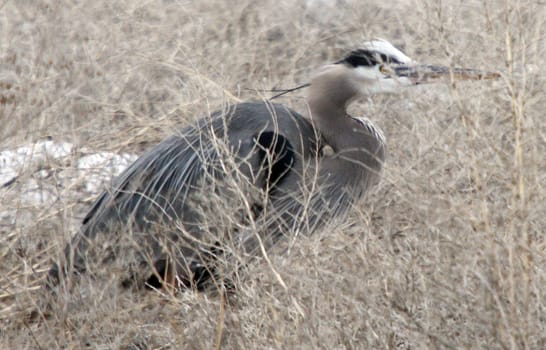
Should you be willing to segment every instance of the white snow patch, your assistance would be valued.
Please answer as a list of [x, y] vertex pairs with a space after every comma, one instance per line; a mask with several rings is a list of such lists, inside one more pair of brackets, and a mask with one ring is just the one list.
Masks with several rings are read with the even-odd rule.
[[98, 152], [100, 153], [90, 154], [79, 159], [77, 163], [77, 169], [86, 173], [86, 177], [85, 190], [92, 193], [100, 192], [104, 183], [109, 182], [114, 177], [118, 175], [136, 160], [137, 156], [135, 155], [125, 153], [123, 154], [118, 154], [110, 152]]
[[55, 207], [62, 209], [64, 205], [75, 201], [79, 198], [93, 196], [104, 190], [109, 183], [136, 159], [136, 155], [124, 153], [102, 152], [74, 147], [71, 143], [59, 141], [45, 140], [6, 150], [0, 152], [0, 200], [2, 204], [0, 208], [0, 235], [4, 232], [10, 232], [15, 224], [26, 226], [34, 223], [36, 214], [44, 208]]
[[0, 185], [7, 183], [17, 177], [26, 168], [37, 165], [39, 162], [43, 162], [49, 159], [60, 159], [70, 155], [73, 148], [73, 144], [66, 142], [57, 142], [49, 140], [44, 141], [39, 141], [35, 143], [17, 148], [0, 152]]
[[57, 202], [80, 197], [85, 193], [93, 195], [100, 192], [118, 175], [137, 159], [136, 155], [124, 153], [120, 154], [109, 152], [96, 152], [84, 149], [76, 149], [71, 143], [47, 140], [41, 141], [0, 152], [0, 197], [4, 205], [0, 207], [0, 226], [8, 227], [13, 224], [15, 218], [28, 209], [53, 205]]

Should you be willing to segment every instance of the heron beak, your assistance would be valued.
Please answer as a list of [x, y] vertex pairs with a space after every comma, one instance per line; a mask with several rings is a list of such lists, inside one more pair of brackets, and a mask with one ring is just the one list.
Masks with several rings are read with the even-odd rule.
[[470, 80], [479, 80], [496, 79], [500, 77], [499, 73], [483, 71], [475, 69], [459, 68], [453, 68], [444, 66], [426, 65], [421, 65], [402, 65], [394, 67], [393, 68], [396, 77], [404, 77], [408, 79], [415, 85], [419, 84], [445, 81], [449, 82], [453, 81]]

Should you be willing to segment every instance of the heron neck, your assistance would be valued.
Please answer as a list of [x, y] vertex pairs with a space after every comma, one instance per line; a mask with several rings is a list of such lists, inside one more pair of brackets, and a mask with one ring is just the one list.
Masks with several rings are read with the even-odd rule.
[[313, 103], [309, 100], [309, 105], [312, 119], [315, 125], [328, 143], [333, 146], [339, 144], [343, 139], [343, 135], [350, 126], [345, 107], [340, 107], [334, 104], [330, 104], [320, 100], [320, 103]]
[[312, 119], [316, 126], [328, 143], [334, 147], [344, 147], [347, 140], [346, 136], [353, 128], [352, 120], [348, 117], [347, 108], [351, 101], [355, 99], [358, 95], [358, 91], [351, 82], [345, 71], [341, 69], [333, 69], [317, 76], [313, 79], [309, 90], [308, 101]]

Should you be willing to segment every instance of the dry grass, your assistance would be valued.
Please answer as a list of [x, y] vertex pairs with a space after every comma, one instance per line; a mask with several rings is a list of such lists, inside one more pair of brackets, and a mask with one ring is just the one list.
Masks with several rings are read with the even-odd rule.
[[[75, 143], [76, 149], [64, 161], [41, 164], [52, 176], [38, 177], [36, 168], [24, 168], [16, 183], [0, 189], [0, 212], [12, 214], [0, 218], [0, 349], [91, 348], [98, 349], [273, 348], [413, 348], [546, 349], [546, 190], [544, 73], [546, 9], [539, 1], [365, 1], [271, 1], [94, 1], [5, 1], [0, 2], [0, 146], [2, 150], [46, 138]], [[229, 102], [258, 98], [250, 89], [289, 87], [305, 81], [311, 69], [339, 58], [343, 51], [374, 35], [388, 38], [418, 60], [501, 71], [500, 81], [445, 86], [419, 87], [400, 96], [379, 97], [353, 105], [354, 115], [367, 114], [383, 128], [389, 141], [389, 155], [382, 183], [344, 226], [295, 241], [288, 250], [278, 249], [269, 256], [284, 285], [280, 284], [267, 262], [253, 264], [241, 279], [239, 292], [226, 306], [218, 295], [187, 292], [176, 295], [123, 291], [114, 285], [99, 287], [81, 286], [82, 293], [59, 295], [48, 317], [28, 321], [24, 313], [41, 307], [39, 283], [53, 258], [60, 254], [94, 197], [81, 190], [86, 178], [63, 177], [74, 167], [83, 149], [138, 153], [185, 124]], [[51, 192], [54, 200], [32, 203], [21, 200], [22, 183], [33, 180]], [[283, 100], [299, 109], [300, 99]]]

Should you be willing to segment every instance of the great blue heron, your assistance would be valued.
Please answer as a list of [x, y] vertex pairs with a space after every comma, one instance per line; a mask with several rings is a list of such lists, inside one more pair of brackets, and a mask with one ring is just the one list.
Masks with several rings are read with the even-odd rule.
[[377, 39], [365, 43], [340, 61], [322, 67], [311, 79], [307, 95], [308, 111], [307, 118], [282, 105], [265, 101], [235, 104], [214, 113], [168, 138], [144, 154], [118, 177], [110, 190], [101, 194], [83, 221], [81, 229], [67, 246], [64, 259], [50, 270], [49, 281], [56, 284], [62, 276], [94, 271], [92, 266], [126, 259], [123, 281], [139, 281], [158, 287], [167, 282], [183, 286], [203, 287], [206, 281], [219, 276], [221, 267], [217, 262], [265, 253], [265, 249], [284, 235], [314, 232], [318, 226], [343, 217], [354, 202], [358, 200], [378, 181], [385, 155], [385, 139], [382, 132], [367, 119], [347, 115], [347, 106], [357, 98], [383, 92], [396, 92], [403, 87], [436, 81], [446, 77], [450, 79], [493, 79], [497, 74], [474, 70], [417, 64], [387, 41]]

